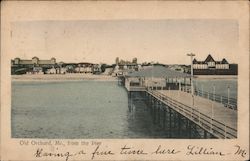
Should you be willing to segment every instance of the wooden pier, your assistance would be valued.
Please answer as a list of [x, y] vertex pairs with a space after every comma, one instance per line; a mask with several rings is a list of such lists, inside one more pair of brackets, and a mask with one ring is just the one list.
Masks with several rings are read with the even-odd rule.
[[147, 89], [146, 92], [152, 97], [153, 97], [159, 101], [172, 109], [176, 112], [180, 114], [188, 119], [203, 129], [217, 138], [237, 138], [237, 111], [227, 108], [225, 108], [223, 104], [213, 101], [197, 96], [193, 96], [189, 93], [184, 92], [179, 90], [153, 90]]
[[185, 126], [186, 133], [190, 133], [189, 138], [191, 138], [192, 130], [201, 131], [203, 138], [215, 138], [232, 139], [237, 138], [237, 99], [233, 99], [229, 97], [229, 87], [227, 97], [216, 95], [215, 92], [211, 93], [205, 92], [207, 91], [192, 90], [192, 76], [163, 67], [158, 66], [154, 66], [149, 68], [129, 74], [122, 79], [121, 84], [123, 84], [129, 93], [132, 92], [143, 92], [145, 95], [145, 99], [151, 108], [154, 121], [158, 120], [158, 124], [162, 122], [164, 128], [167, 120], [169, 125], [168, 130], [173, 130], [172, 127], [179, 129], [177, 133], [180, 133], [181, 127]]

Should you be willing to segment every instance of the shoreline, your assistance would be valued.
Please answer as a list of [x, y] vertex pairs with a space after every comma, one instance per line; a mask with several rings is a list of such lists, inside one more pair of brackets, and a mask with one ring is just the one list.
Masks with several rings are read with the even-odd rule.
[[[108, 75], [102, 75], [84, 74], [75, 73], [73, 74], [41, 74], [30, 75], [26, 74], [22, 75], [11, 75], [11, 80], [14, 81], [117, 81], [117, 79], [119, 78]], [[236, 75], [196, 75], [195, 74], [194, 79], [205, 79], [209, 80], [214, 79], [236, 79], [239, 77]]]
[[107, 75], [102, 75], [84, 74], [52, 74], [30, 75], [24, 74], [26, 75], [11, 75], [11, 80], [14, 81], [91, 81], [117, 81], [117, 79], [118, 78]]

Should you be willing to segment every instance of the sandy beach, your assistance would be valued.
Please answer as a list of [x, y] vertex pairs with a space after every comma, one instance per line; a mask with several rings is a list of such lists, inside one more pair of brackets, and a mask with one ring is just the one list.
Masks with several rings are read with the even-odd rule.
[[117, 78], [109, 75], [102, 75], [84, 74], [75, 73], [73, 74], [36, 74], [30, 75], [26, 74], [22, 75], [12, 75], [11, 77], [12, 81], [68, 81], [66, 80], [71, 81], [88, 80], [99, 81], [117, 81]]
[[[69, 73], [65, 74], [32, 74], [16, 75], [12, 75], [11, 77], [12, 81], [64, 81], [68, 80], [72, 81], [77, 80], [75, 81], [82, 80], [86, 80], [105, 81], [117, 81], [117, 77], [115, 77], [108, 75], [100, 75], [86, 74], [74, 73], [72, 74]], [[197, 75], [196, 74], [195, 79], [236, 79], [239, 77], [236, 75]]]

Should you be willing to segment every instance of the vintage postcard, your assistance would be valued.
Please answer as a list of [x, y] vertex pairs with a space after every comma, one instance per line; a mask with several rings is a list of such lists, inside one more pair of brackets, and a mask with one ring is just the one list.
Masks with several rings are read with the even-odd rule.
[[244, 160], [249, 160], [249, 5], [247, 1], [21, 1], [3, 1], [1, 5], [1, 160], [58, 160], [62, 161], [83, 160]]

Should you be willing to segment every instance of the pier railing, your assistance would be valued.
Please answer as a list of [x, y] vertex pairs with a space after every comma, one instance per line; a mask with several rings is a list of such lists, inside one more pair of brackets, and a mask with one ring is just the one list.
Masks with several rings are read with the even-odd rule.
[[[220, 103], [222, 103], [224, 106], [225, 107], [235, 110], [237, 110], [237, 99], [224, 96], [216, 94], [210, 93], [212, 92], [203, 91], [199, 89], [195, 88], [194, 91], [194, 95], [209, 99], [210, 100]], [[191, 93], [191, 87], [189, 86], [181, 86], [181, 90], [185, 92]]]
[[158, 91], [150, 90], [148, 87], [147, 91], [149, 94], [165, 104], [177, 112], [181, 114], [208, 132], [215, 136], [219, 138], [237, 138], [237, 130], [223, 123], [218, 121], [213, 118], [202, 113], [196, 109], [186, 105], [163, 94]]

